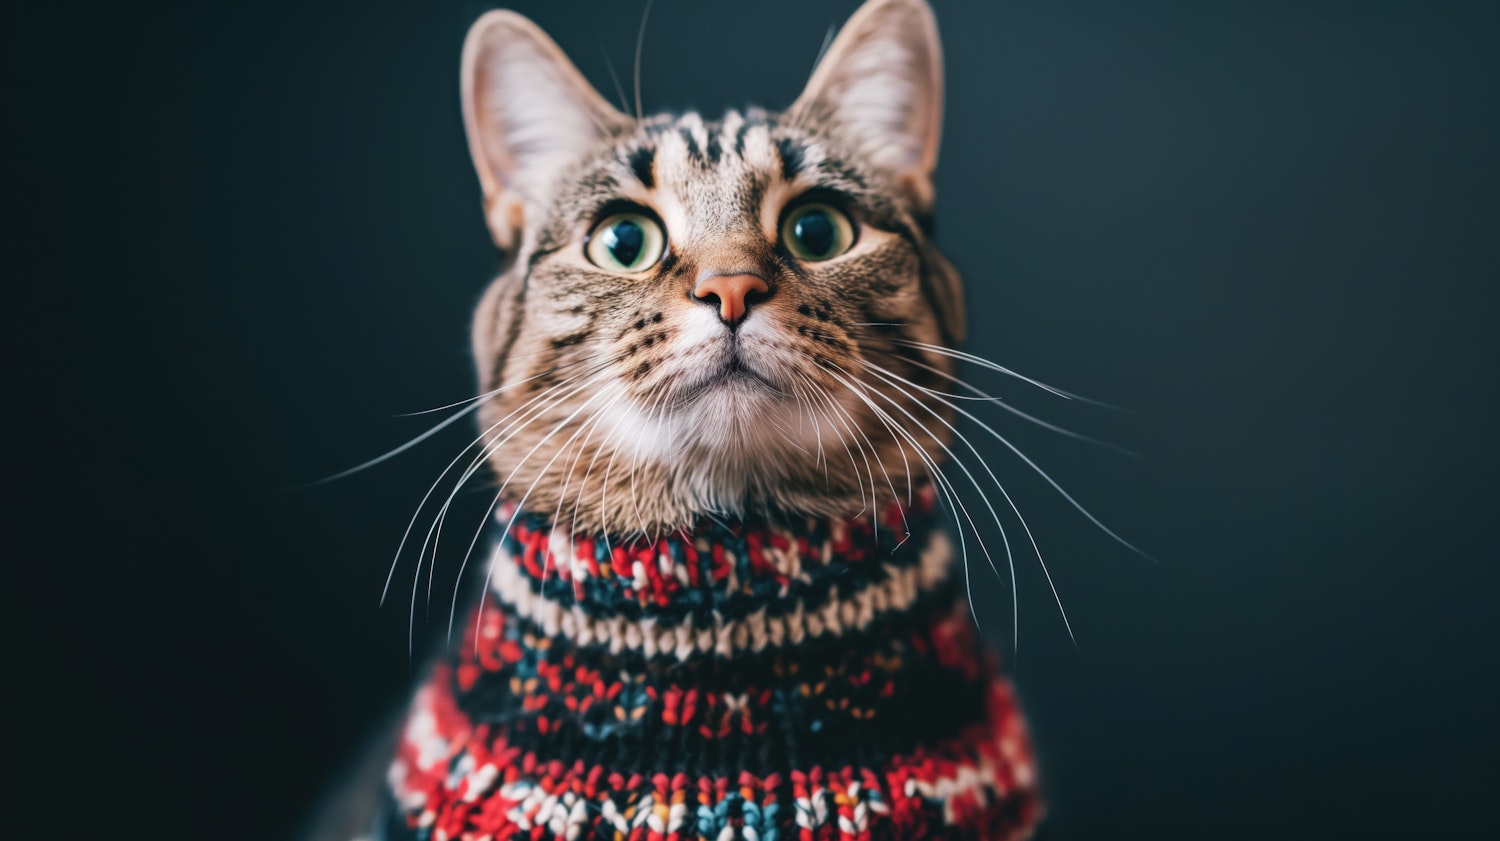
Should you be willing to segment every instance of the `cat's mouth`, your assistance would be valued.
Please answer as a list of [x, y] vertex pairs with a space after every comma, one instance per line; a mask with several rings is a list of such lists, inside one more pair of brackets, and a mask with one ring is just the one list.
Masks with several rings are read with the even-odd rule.
[[787, 396], [781, 387], [747, 363], [742, 353], [737, 350], [730, 350], [719, 367], [707, 373], [683, 391], [677, 401], [679, 405], [689, 405], [710, 395], [728, 391], [745, 389], [768, 396], [779, 397]]
[[742, 356], [736, 352], [718, 373], [715, 378], [718, 382], [735, 381], [742, 381], [758, 385], [770, 390], [779, 395], [781, 391], [775, 384], [746, 364]]

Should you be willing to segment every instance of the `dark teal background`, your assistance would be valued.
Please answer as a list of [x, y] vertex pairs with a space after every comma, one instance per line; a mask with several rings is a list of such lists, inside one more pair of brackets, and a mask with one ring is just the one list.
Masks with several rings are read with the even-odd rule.
[[[985, 416], [1157, 564], [1114, 546], [995, 442], [979, 445], [1028, 514], [1078, 636], [1072, 645], [1034, 560], [1021, 559], [1019, 650], [1012, 650], [1010, 592], [976, 566], [976, 606], [987, 633], [1004, 646], [1033, 723], [1052, 809], [1048, 839], [1492, 838], [1497, 770], [1496, 344], [1500, 34], [1494, 4], [1443, 2], [938, 2], [950, 91], [938, 186], [938, 239], [967, 278], [974, 352], [1131, 413], [1074, 405], [970, 369], [972, 378], [1030, 411], [1141, 452], [1141, 462], [1027, 427], [992, 409]], [[486, 3], [206, 2], [6, 7], [7, 345], [10, 486], [4, 527], [7, 613], [5, 834], [10, 837], [283, 838], [333, 771], [409, 686], [406, 601], [376, 608], [386, 566], [421, 492], [467, 437], [448, 434], [366, 474], [307, 492], [279, 490], [353, 465], [420, 432], [429, 420], [391, 417], [472, 394], [466, 319], [495, 265], [458, 116], [457, 65], [463, 33]], [[647, 109], [790, 103], [827, 31], [854, 3], [659, 0], [648, 25], [641, 80]], [[641, 3], [522, 3], [610, 98], [607, 52], [627, 88]], [[418, 650], [441, 637], [445, 614], [425, 623], [418, 607]], [[471, 527], [487, 500], [474, 492], [454, 521]]]

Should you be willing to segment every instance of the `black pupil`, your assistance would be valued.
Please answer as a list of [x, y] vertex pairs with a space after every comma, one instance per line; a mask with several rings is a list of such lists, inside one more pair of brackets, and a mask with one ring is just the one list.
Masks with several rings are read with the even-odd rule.
[[793, 229], [794, 235], [810, 254], [825, 255], [833, 248], [835, 239], [835, 226], [828, 214], [822, 211], [811, 211], [798, 218]]
[[604, 232], [606, 246], [614, 258], [623, 266], [632, 266], [639, 257], [643, 249], [645, 236], [641, 226], [632, 221], [622, 219]]

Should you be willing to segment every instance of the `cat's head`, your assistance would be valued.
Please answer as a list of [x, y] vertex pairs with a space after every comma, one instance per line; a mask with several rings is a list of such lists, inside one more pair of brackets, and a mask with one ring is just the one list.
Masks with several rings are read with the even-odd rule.
[[625, 532], [673, 527], [704, 513], [743, 514], [773, 509], [839, 516], [900, 495], [942, 458], [950, 415], [931, 393], [946, 391], [952, 359], [925, 346], [950, 347], [963, 337], [964, 317], [958, 277], [928, 240], [942, 103], [941, 55], [933, 16], [923, 0], [871, 0], [855, 14], [826, 52], [801, 96], [782, 114], [752, 110], [709, 121], [693, 113], [632, 118], [608, 105], [537, 26], [513, 12], [488, 13], [474, 25], [465, 44], [462, 76], [464, 115], [491, 231], [510, 261], [477, 309], [473, 335], [482, 391], [496, 391], [479, 414], [504, 497], [583, 529]]

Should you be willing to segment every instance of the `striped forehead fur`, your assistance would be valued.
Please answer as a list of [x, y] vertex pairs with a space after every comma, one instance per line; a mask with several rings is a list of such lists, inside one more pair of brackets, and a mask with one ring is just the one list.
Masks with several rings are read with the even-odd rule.
[[668, 189], [683, 202], [705, 212], [682, 221], [698, 227], [721, 223], [730, 212], [757, 209], [774, 179], [781, 186], [817, 187], [858, 197], [880, 224], [900, 225], [903, 221], [891, 198], [892, 184], [880, 174], [835, 151], [837, 140], [806, 130], [758, 108], [743, 113], [732, 110], [716, 121], [705, 121], [697, 112], [649, 117], [634, 131], [578, 163], [561, 178], [530, 251], [555, 248], [571, 236], [570, 228], [613, 198], [649, 191]]

